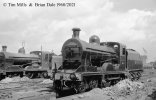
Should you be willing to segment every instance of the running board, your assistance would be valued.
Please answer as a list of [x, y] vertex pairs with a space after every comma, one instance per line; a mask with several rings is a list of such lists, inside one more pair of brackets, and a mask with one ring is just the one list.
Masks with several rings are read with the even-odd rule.
[[112, 80], [117, 80], [121, 78], [119, 77], [115, 77], [111, 78], [107, 78], [107, 80], [111, 81]]

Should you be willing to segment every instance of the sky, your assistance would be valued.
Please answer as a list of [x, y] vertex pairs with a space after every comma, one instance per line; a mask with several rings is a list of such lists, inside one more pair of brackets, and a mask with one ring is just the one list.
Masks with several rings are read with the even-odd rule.
[[[72, 28], [77, 27], [81, 29], [80, 35], [80, 39], [88, 42], [90, 36], [95, 35], [99, 36], [101, 41], [115, 41], [124, 44], [129, 48], [134, 49], [143, 55], [147, 55], [149, 61], [156, 61], [156, 33], [155, 35], [156, 29], [156, 0], [0, 0], [0, 46], [7, 45], [7, 51], [12, 52], [17, 52], [20, 47], [22, 47], [22, 42], [26, 43], [24, 46], [27, 53], [34, 50], [41, 50], [41, 45], [43, 50], [56, 52], [54, 53], [59, 54], [61, 53], [61, 48], [64, 42], [68, 39], [72, 37]], [[47, 3], [55, 3], [53, 4], [62, 3], [75, 3], [75, 7], [46, 7], [48, 6], [42, 7], [29, 6], [23, 7], [9, 7], [9, 3], [15, 4], [20, 3], [27, 3], [25, 4], [33, 3], [31, 4], [40, 3], [44, 4]], [[8, 4], [4, 7], [4, 3]]]

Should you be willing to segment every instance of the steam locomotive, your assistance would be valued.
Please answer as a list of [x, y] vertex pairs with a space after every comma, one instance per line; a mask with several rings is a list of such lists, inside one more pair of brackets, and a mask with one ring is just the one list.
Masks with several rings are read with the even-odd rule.
[[[53, 60], [54, 62], [56, 58], [62, 59], [61, 55], [60, 57], [59, 57], [50, 52], [44, 51], [33, 51], [29, 53], [31, 54], [25, 54], [20, 52], [18, 53], [13, 53], [5, 51], [1, 51], [3, 52], [0, 52], [0, 78], [2, 79], [6, 77], [20, 76], [21, 77], [26, 76], [30, 78], [34, 78], [38, 77], [43, 78], [47, 78], [49, 77], [49, 73], [51, 73], [52, 67]], [[57, 62], [59, 63], [62, 61]], [[58, 66], [60, 66], [59, 64]]]
[[72, 38], [69, 39], [63, 44], [62, 51], [63, 62], [61, 67], [57, 70], [55, 76], [54, 85], [56, 92], [58, 92], [62, 91], [64, 87], [72, 88], [73, 89], [77, 92], [83, 92], [89, 89], [92, 89], [98, 87], [104, 87], [115, 83], [126, 78], [129, 78], [133, 80], [141, 78], [141, 74], [143, 70], [143, 65], [140, 54], [136, 51], [132, 49], [126, 49], [126, 46], [120, 43], [116, 42], [100, 42], [100, 41], [99, 37], [95, 35], [90, 37], [89, 42], [89, 43], [84, 41], [79, 38], [80, 29], [78, 28], [73, 28], [73, 34]]

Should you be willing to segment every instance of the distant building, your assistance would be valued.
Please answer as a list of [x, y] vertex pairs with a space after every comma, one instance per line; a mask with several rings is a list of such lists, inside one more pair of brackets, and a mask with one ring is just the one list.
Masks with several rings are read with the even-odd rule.
[[141, 55], [142, 63], [143, 61], [143, 65], [144, 67], [147, 63], [147, 55]]

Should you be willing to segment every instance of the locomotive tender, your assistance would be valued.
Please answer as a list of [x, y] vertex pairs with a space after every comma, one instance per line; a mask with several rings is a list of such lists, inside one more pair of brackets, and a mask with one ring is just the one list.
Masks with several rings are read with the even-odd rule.
[[55, 76], [54, 84], [56, 92], [62, 91], [61, 90], [65, 87], [72, 88], [76, 90], [76, 92], [81, 92], [98, 87], [102, 87], [108, 85], [113, 84], [125, 78], [138, 79], [141, 77], [141, 72], [143, 71], [143, 67], [141, 59], [140, 54], [134, 50], [130, 49], [126, 49], [126, 46], [120, 43], [116, 42], [100, 42], [100, 41], [99, 37], [95, 36], [95, 35], [91, 37], [90, 36], [89, 43], [84, 41], [80, 39], [79, 38], [80, 29], [78, 28], [73, 28], [73, 34], [72, 38], [67, 40], [63, 45], [62, 50], [62, 54], [63, 60], [62, 67], [59, 68], [56, 73]]

